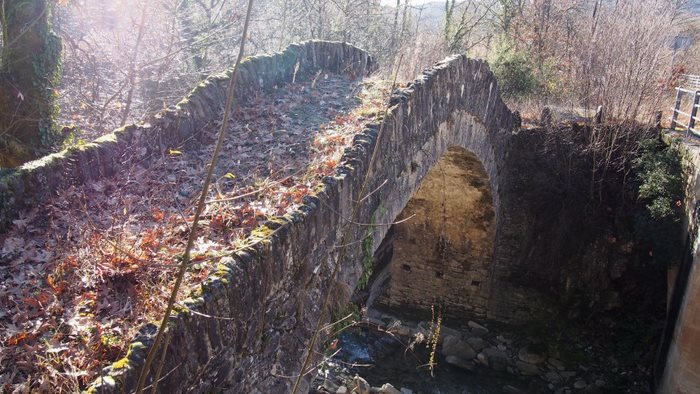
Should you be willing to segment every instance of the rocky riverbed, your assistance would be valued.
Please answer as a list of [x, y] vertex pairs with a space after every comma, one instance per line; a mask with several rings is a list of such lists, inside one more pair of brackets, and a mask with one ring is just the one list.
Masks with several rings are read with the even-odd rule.
[[358, 393], [415, 394], [424, 393], [457, 394], [476, 393], [650, 393], [650, 361], [653, 356], [653, 340], [630, 334], [621, 340], [615, 333], [623, 329], [611, 330], [609, 335], [564, 329], [560, 326], [538, 330], [500, 326], [493, 323], [471, 321], [452, 327], [441, 325], [434, 359], [435, 367], [430, 371], [431, 347], [431, 336], [437, 332], [435, 323], [423, 321], [410, 321], [371, 311], [370, 316], [339, 334], [329, 348], [329, 356], [314, 383], [315, 393]]

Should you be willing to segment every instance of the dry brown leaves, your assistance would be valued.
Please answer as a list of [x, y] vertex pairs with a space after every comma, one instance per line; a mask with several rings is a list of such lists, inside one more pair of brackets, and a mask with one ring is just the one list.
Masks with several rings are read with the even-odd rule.
[[[207, 163], [215, 147], [210, 142], [197, 151], [173, 150], [146, 169], [135, 160], [116, 177], [62, 190], [45, 205], [23, 212], [12, 228], [0, 237], [0, 391], [27, 390], [76, 392], [94, 379], [100, 369], [124, 355], [127, 346], [141, 325], [157, 319], [164, 309], [178, 257], [182, 253]], [[389, 86], [375, 81], [356, 82], [345, 77], [326, 75], [313, 88], [308, 84], [289, 85], [237, 111], [220, 159], [208, 204], [192, 255], [195, 263], [187, 273], [185, 295], [208, 277], [218, 256], [233, 252], [252, 230], [269, 218], [284, 214], [296, 208], [324, 176], [333, 174], [344, 149], [365, 123], [373, 119], [386, 102]], [[213, 141], [217, 130], [213, 127], [204, 133], [204, 140]]]

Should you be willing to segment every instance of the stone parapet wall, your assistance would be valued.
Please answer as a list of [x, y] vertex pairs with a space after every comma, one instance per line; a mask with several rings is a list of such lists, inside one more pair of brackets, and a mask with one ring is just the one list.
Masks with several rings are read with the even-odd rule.
[[[226, 93], [232, 69], [224, 73], [212, 76], [203, 81], [176, 105], [157, 114], [151, 122], [125, 126], [88, 144], [67, 149], [26, 164], [18, 168], [0, 170], [0, 231], [5, 230], [21, 210], [40, 204], [62, 188], [117, 174], [124, 165], [137, 161], [146, 165], [169, 150], [199, 145], [198, 138], [203, 128], [211, 126], [213, 120], [219, 118], [226, 99]], [[237, 103], [244, 103], [263, 92], [293, 81], [313, 78], [318, 70], [362, 76], [375, 67], [373, 60], [365, 51], [348, 44], [336, 42], [309, 41], [299, 44], [292, 44], [280, 53], [252, 56], [243, 60], [240, 66], [236, 93]]]
[[[519, 124], [498, 96], [495, 79], [484, 62], [456, 55], [437, 65], [408, 87], [394, 93], [384, 125], [372, 124], [355, 137], [353, 146], [346, 150], [335, 176], [324, 178], [324, 187], [313, 196], [306, 197], [303, 206], [293, 213], [269, 222], [251, 235], [254, 246], [220, 262], [218, 270], [186, 304], [197, 314], [181, 311], [172, 317], [173, 329], [163, 367], [164, 375], [158, 387], [165, 392], [220, 391], [255, 393], [289, 393], [301, 366], [326, 292], [331, 291], [334, 304], [341, 305], [348, 301], [363, 272], [362, 261], [368, 239], [375, 250], [428, 171], [450, 146], [462, 146], [475, 153], [483, 163], [492, 183], [497, 217], [502, 199], [498, 197], [500, 144]], [[153, 331], [147, 326], [126, 358], [106, 370], [105, 377], [92, 388], [112, 392], [132, 389]], [[342, 244], [346, 245], [338, 276], [331, 275]], [[345, 219], [352, 216], [354, 202], [362, 200], [352, 224]], [[316, 353], [312, 366], [321, 358], [320, 353]], [[321, 351], [317, 342], [314, 352]]]
[[[533, 316], [529, 299], [508, 284], [510, 268], [517, 265], [521, 242], [519, 232], [525, 224], [516, 204], [518, 196], [503, 192], [513, 173], [508, 167], [509, 138], [519, 126], [519, 118], [511, 113], [499, 96], [497, 82], [486, 63], [459, 55], [440, 62], [407, 87], [393, 93], [384, 124], [369, 124], [346, 151], [335, 176], [325, 178], [323, 187], [294, 212], [269, 222], [251, 234], [252, 247], [220, 260], [216, 271], [185, 303], [188, 307], [171, 316], [171, 332], [158, 389], [164, 392], [193, 392], [290, 393], [321, 311], [324, 296], [331, 290], [335, 305], [345, 304], [361, 278], [368, 239], [373, 253], [428, 173], [450, 147], [461, 147], [474, 154], [483, 165], [489, 179], [495, 214], [494, 255], [489, 274], [487, 316], [508, 322]], [[229, 73], [208, 78], [175, 107], [159, 113], [150, 124], [130, 125], [87, 145], [52, 155], [4, 174], [0, 180], [0, 222], [6, 227], [19, 210], [40, 203], [60, 188], [118, 174], [126, 159], [142, 161], [145, 165], [169, 149], [197, 147], [200, 130], [219, 116], [224, 104]], [[238, 96], [244, 102], [263, 91], [302, 78], [314, 77], [318, 69], [361, 76], [374, 67], [372, 58], [359, 48], [340, 43], [314, 41], [288, 47], [283, 53], [251, 57], [242, 63]], [[132, 391], [156, 327], [148, 324], [132, 344], [128, 356], [109, 367], [90, 389], [94, 392]], [[341, 249], [344, 255], [337, 277], [332, 274]], [[352, 224], [348, 221], [360, 200]], [[312, 366], [320, 359], [320, 353], [315, 353]]]

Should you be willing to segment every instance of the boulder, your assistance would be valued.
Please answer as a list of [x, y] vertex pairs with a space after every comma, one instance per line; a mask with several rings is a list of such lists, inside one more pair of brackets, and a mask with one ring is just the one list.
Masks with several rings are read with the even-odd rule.
[[528, 345], [521, 348], [518, 353], [518, 358], [523, 362], [531, 364], [538, 365], [544, 362], [547, 358], [546, 351], [540, 351], [532, 346]]
[[340, 387], [329, 380], [325, 380], [322, 387], [328, 392], [331, 393], [336, 393], [338, 390], [339, 388]]
[[491, 347], [483, 350], [482, 353], [484, 353], [489, 359], [492, 358], [502, 358], [507, 360], [508, 356], [506, 352], [497, 348]]
[[489, 361], [489, 365], [494, 371], [501, 372], [506, 371], [508, 365], [508, 361], [507, 359], [497, 358], [490, 358]]
[[462, 339], [462, 333], [459, 331], [445, 326], [441, 326], [440, 330], [439, 339], [440, 342], [445, 341], [443, 340], [449, 336], [450, 336], [454, 337], [458, 339]]
[[453, 336], [446, 336], [443, 342], [442, 347], [442, 354], [447, 357], [448, 356], [452, 356], [466, 360], [470, 360], [474, 358], [477, 354], [471, 346], [467, 343]]
[[448, 363], [448, 364], [453, 365], [460, 368], [471, 371], [475, 369], [475, 364], [473, 361], [469, 361], [453, 356], [447, 356], [444, 361]]
[[488, 334], [489, 330], [483, 326], [475, 322], [469, 320], [468, 325], [471, 330], [471, 335], [475, 337], [482, 337], [487, 334]]
[[488, 367], [488, 359], [486, 355], [482, 352], [483, 353], [479, 353], [476, 358], [476, 361], [481, 364]]
[[409, 327], [405, 325], [399, 325], [394, 329], [396, 334], [403, 337], [408, 337], [413, 336], [414, 330], [413, 330]]
[[539, 375], [539, 369], [536, 365], [525, 362], [518, 360], [515, 364], [518, 369], [522, 375], [529, 376]]
[[502, 391], [503, 389], [503, 393], [508, 394], [522, 394], [522, 391], [519, 389], [515, 387], [510, 385], [505, 385], [507, 386], [503, 386]]
[[565, 368], [563, 362], [558, 359], [550, 357], [548, 360], [548, 363], [554, 368], [558, 370], [564, 370]]
[[385, 383], [385, 384], [380, 387], [382, 388], [379, 388], [378, 393], [383, 394], [401, 394], [401, 391], [397, 389], [392, 385], [388, 383]]
[[492, 369], [496, 371], [505, 371], [509, 363], [509, 358], [505, 352], [496, 348], [487, 348], [482, 351], [482, 353], [488, 361], [488, 366]]
[[556, 372], [552, 371], [545, 373], [545, 380], [552, 383], [557, 383], [561, 380], [561, 376]]
[[479, 352], [485, 348], [488, 347], [488, 343], [481, 338], [475, 337], [471, 337], [465, 340], [476, 352]]
[[367, 381], [363, 378], [357, 375], [353, 378], [353, 382], [355, 386], [353, 390], [353, 393], [358, 394], [371, 394], [371, 388]]

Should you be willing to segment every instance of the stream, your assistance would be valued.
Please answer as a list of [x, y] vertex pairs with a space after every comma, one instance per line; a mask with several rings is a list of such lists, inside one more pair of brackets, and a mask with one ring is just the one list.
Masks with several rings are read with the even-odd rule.
[[[435, 354], [435, 366], [431, 374], [429, 366], [432, 351], [429, 341], [431, 323], [402, 321], [386, 315], [381, 319], [366, 318], [361, 322], [345, 328], [331, 340], [326, 352], [327, 358], [313, 383], [311, 393], [318, 394], [363, 392], [353, 390], [356, 384], [354, 377], [360, 375], [372, 388], [371, 393], [436, 394], [547, 393], [565, 394], [586, 393], [651, 393], [649, 362], [653, 356], [653, 330], [642, 329], [649, 337], [641, 337], [617, 328], [621, 335], [583, 332], [571, 327], [536, 332], [522, 328], [512, 331], [513, 327], [471, 321], [460, 327], [440, 327], [440, 338]], [[379, 390], [387, 383], [397, 390]]]
[[446, 363], [443, 356], [437, 355], [436, 365], [432, 374], [428, 367], [430, 352], [425, 343], [415, 344], [412, 351], [407, 343], [393, 335], [368, 327], [354, 327], [338, 335], [337, 347], [339, 351], [328, 363], [330, 376], [334, 376], [336, 380], [352, 378], [356, 374], [366, 379], [371, 386], [376, 387], [389, 383], [398, 389], [405, 388], [415, 393], [454, 394], [483, 394], [503, 392], [504, 387], [508, 386], [525, 390], [527, 385], [506, 373], [499, 373], [477, 365], [473, 371], [467, 371]]

